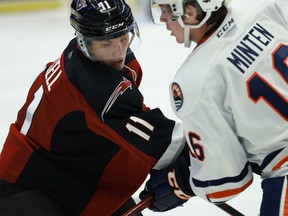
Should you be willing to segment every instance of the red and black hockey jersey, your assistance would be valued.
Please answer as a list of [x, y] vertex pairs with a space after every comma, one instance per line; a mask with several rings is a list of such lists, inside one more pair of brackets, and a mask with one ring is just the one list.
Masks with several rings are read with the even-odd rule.
[[138, 88], [142, 75], [142, 70], [133, 53], [127, 56], [125, 68], [121, 71], [114, 70], [98, 62], [93, 62], [87, 59], [77, 47], [76, 39], [73, 39], [60, 57], [54, 62], [48, 64], [46, 68], [36, 79], [30, 89], [26, 102], [19, 112], [16, 122], [11, 126], [0, 157], [0, 178], [9, 182], [34, 188], [40, 188], [56, 198], [70, 215], [83, 215], [87, 216], [104, 215], [110, 215], [124, 203], [142, 184], [150, 170], [158, 163], [168, 164], [183, 142], [181, 129], [175, 122], [164, 117], [159, 109], [150, 110], [143, 103], [143, 98]]

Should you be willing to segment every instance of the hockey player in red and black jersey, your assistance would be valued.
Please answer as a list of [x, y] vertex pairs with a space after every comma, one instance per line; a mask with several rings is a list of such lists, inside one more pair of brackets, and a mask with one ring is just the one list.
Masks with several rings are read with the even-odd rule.
[[180, 125], [164, 116], [159, 109], [150, 109], [144, 105], [142, 95], [138, 88], [142, 75], [142, 70], [133, 53], [133, 47], [140, 38], [138, 28], [128, 5], [122, 0], [72, 0], [70, 17], [71, 24], [76, 31], [76, 36], [69, 44], [57, 60], [48, 64], [43, 72], [36, 78], [29, 91], [26, 102], [20, 110], [16, 121], [11, 126], [0, 157], [0, 216], [18, 215], [25, 216], [75, 216], [120, 215], [128, 209], [133, 203], [130, 198], [142, 184], [152, 168], [161, 169], [165, 167], [176, 157], [183, 147], [183, 133]]

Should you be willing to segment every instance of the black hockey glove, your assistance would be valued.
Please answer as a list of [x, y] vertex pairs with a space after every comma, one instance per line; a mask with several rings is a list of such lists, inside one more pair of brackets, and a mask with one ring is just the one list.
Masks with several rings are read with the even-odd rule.
[[161, 170], [152, 170], [150, 173], [150, 179], [146, 183], [145, 188], [139, 195], [140, 199], [143, 199], [150, 195], [153, 195], [154, 200], [152, 204], [148, 208], [155, 212], [163, 212], [183, 205], [190, 198], [195, 195], [191, 189], [189, 182], [189, 171], [187, 161], [183, 155], [182, 155], [171, 165], [165, 169]]

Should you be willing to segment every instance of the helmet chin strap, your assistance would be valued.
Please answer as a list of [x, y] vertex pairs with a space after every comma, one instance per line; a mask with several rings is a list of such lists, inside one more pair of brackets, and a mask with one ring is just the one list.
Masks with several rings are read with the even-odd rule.
[[190, 27], [186, 26], [184, 26], [184, 44], [186, 48], [190, 48], [191, 44], [190, 37]]

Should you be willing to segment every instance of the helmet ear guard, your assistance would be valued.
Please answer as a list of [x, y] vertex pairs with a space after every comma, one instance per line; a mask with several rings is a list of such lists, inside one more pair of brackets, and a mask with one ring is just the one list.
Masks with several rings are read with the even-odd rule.
[[76, 31], [75, 35], [76, 33], [76, 36], [77, 42], [81, 50], [86, 57], [92, 60], [94, 60], [93, 54], [92, 56], [91, 53], [88, 48], [89, 46], [89, 45], [86, 40], [83, 36], [83, 35]]
[[197, 2], [203, 11], [204, 12], [212, 12], [216, 11], [222, 6], [225, 1], [226, 0], [197, 0]]
[[182, 3], [182, 1], [176, 0], [150, 0], [150, 10], [153, 22], [156, 24], [161, 24], [160, 18], [161, 16], [161, 9], [160, 5], [165, 5], [167, 4], [171, 10], [171, 12], [173, 15], [173, 20], [177, 20], [178, 18], [184, 14]]

